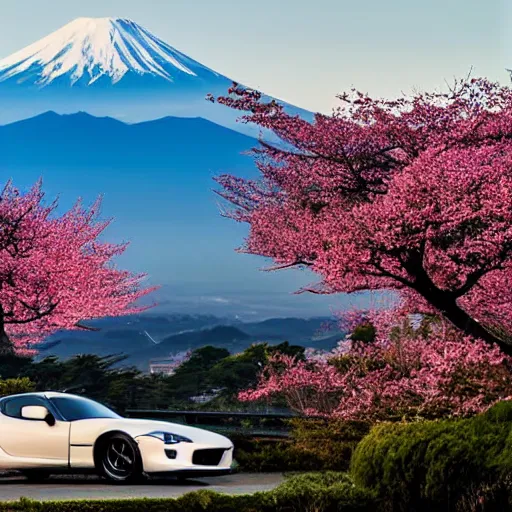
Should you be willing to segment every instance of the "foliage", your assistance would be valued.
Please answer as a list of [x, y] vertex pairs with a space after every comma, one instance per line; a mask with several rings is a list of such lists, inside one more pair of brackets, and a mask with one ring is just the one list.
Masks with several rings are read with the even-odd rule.
[[[234, 456], [239, 470], [245, 472], [261, 472], [265, 473], [274, 472], [307, 471], [318, 471], [326, 469], [322, 461], [317, 458], [315, 454], [311, 453], [307, 453], [300, 449], [290, 440], [259, 438], [249, 438], [241, 436], [229, 436], [235, 445]], [[348, 469], [346, 465], [341, 469]]]
[[292, 428], [291, 435], [296, 450], [306, 455], [310, 454], [314, 456], [321, 469], [326, 470], [335, 470], [339, 471], [348, 469], [352, 455], [357, 445], [370, 430], [370, 424], [365, 421], [326, 420], [297, 418], [291, 421]]
[[22, 497], [18, 502], [0, 503], [0, 512], [136, 512], [222, 512], [375, 512], [376, 501], [371, 493], [355, 486], [348, 476], [340, 473], [325, 473], [323, 474], [305, 474], [292, 477], [272, 491], [262, 492], [246, 495], [227, 495], [205, 490], [195, 491], [178, 498], [158, 499], [90, 500], [36, 502]]
[[201, 408], [201, 406], [190, 401], [191, 397], [219, 388], [219, 397], [203, 406], [210, 410], [241, 410], [241, 405], [235, 396], [242, 387], [255, 385], [261, 366], [265, 364], [269, 355], [281, 349], [302, 358], [304, 349], [284, 343], [273, 347], [266, 344], [255, 344], [239, 354], [231, 355], [227, 350], [209, 346], [198, 349], [183, 359], [173, 375], [144, 374], [135, 368], [123, 366], [124, 356], [107, 356], [103, 357], [91, 354], [78, 355], [66, 360], [60, 360], [56, 357], [48, 357], [36, 361], [29, 357], [12, 354], [0, 355], [0, 378], [4, 379], [22, 377], [27, 377], [33, 382], [36, 390], [66, 391], [77, 394], [82, 394], [111, 406], [121, 413], [130, 408], [138, 409]]
[[350, 336], [351, 341], [360, 341], [365, 343], [369, 343], [375, 341], [376, 337], [376, 329], [374, 325], [370, 322], [366, 322], [360, 324], [355, 327]]
[[0, 357], [0, 366], [4, 378], [9, 377], [3, 382], [32, 382], [31, 389], [20, 388], [19, 392], [34, 390], [39, 391], [65, 391], [77, 394], [84, 394], [91, 398], [107, 404], [122, 413], [126, 408], [137, 407], [155, 407], [162, 404], [157, 402], [163, 394], [160, 389], [163, 385], [165, 380], [159, 376], [145, 375], [133, 368], [115, 367], [125, 359], [121, 356], [110, 356], [102, 357], [90, 354], [76, 356], [67, 360], [60, 360], [55, 357], [48, 357], [38, 361], [25, 357], [18, 357], [11, 355]]
[[361, 487], [356, 486], [350, 476], [342, 473], [334, 472], [324, 472], [320, 473], [309, 473], [293, 476], [286, 481], [273, 492], [277, 510], [289, 509], [298, 511], [311, 512], [334, 510], [338, 511], [351, 510], [361, 511], [372, 510], [377, 510], [377, 502], [372, 493]]
[[169, 397], [172, 402], [186, 402], [191, 397], [196, 396], [202, 393], [208, 385], [206, 381], [209, 371], [220, 361], [230, 356], [228, 349], [206, 346], [192, 352], [191, 357], [177, 368], [175, 372], [168, 380], [167, 391]]
[[512, 474], [512, 450], [510, 420], [512, 416], [512, 402], [501, 402], [485, 413], [470, 419], [431, 421], [408, 424], [384, 424], [375, 426], [356, 448], [352, 462], [351, 472], [358, 484], [364, 486], [391, 501], [396, 510], [454, 510], [462, 499], [466, 502], [478, 492], [483, 496], [496, 500], [499, 493], [512, 503], [512, 488], [506, 484]]
[[28, 355], [22, 355], [14, 353], [0, 353], [0, 378], [6, 379], [9, 378], [14, 378], [22, 374], [27, 368], [31, 366], [33, 361], [32, 356]]
[[319, 471], [331, 470], [338, 471], [346, 471], [349, 467], [351, 458], [357, 444], [368, 432], [370, 427], [368, 423], [361, 422], [331, 421], [297, 418], [290, 421], [292, 429], [290, 438], [285, 440], [272, 438], [253, 438], [230, 436], [235, 446], [234, 456], [242, 471], [256, 472]]
[[401, 293], [410, 311], [438, 312], [466, 334], [496, 344], [512, 355], [512, 344], [507, 343], [506, 332], [512, 332], [511, 298], [512, 262], [512, 90], [482, 79], [456, 81], [447, 92], [421, 93], [389, 101], [371, 98], [357, 91], [339, 96], [341, 107], [331, 116], [317, 114], [313, 123], [287, 114], [281, 104], [263, 102], [260, 93], [235, 85], [218, 102], [244, 112], [242, 120], [273, 131], [282, 142], [272, 145], [264, 142], [254, 152], [261, 175], [259, 182], [225, 175], [216, 179], [221, 187], [219, 193], [233, 208], [227, 214], [250, 225], [250, 233], [242, 251], [272, 258], [277, 269], [297, 266], [308, 267], [320, 276], [321, 283], [304, 289], [316, 293], [358, 292], [362, 290], [395, 290]]
[[286, 353], [294, 356], [300, 359], [304, 358], [304, 347], [289, 345], [288, 341], [275, 346], [270, 346], [265, 343], [253, 344], [241, 353], [228, 356], [219, 361], [210, 369], [205, 383], [212, 388], [219, 388], [223, 390], [222, 396], [232, 398], [240, 391], [255, 383], [262, 366], [268, 361], [268, 357], [276, 353]]
[[497, 479], [493, 478], [477, 483], [471, 483], [459, 500], [458, 500], [455, 508], [456, 512], [491, 512], [504, 511], [512, 509], [512, 475], [506, 474]]
[[240, 408], [240, 404], [236, 397], [239, 391], [245, 387], [255, 385], [260, 371], [271, 355], [281, 350], [303, 359], [304, 348], [284, 343], [274, 346], [270, 346], [266, 343], [253, 344], [242, 352], [237, 354], [230, 354], [226, 349], [209, 346], [202, 347], [192, 352], [190, 357], [179, 366], [174, 373], [166, 379], [166, 387], [165, 396], [169, 406], [184, 408], [197, 407], [190, 401], [191, 397], [207, 394], [211, 394], [216, 397], [204, 405], [208, 409], [230, 409], [234, 407]]
[[34, 391], [35, 386], [33, 382], [25, 376], [21, 378], [16, 378], [10, 379], [0, 380], [0, 397], [21, 393], [24, 393]]
[[401, 325], [392, 327], [383, 337], [377, 330], [377, 336], [371, 342], [356, 340], [345, 341], [331, 353], [309, 353], [309, 359], [300, 361], [292, 357], [280, 354], [273, 356], [261, 374], [257, 386], [239, 393], [239, 398], [245, 402], [284, 396], [290, 407], [302, 414], [346, 419], [387, 420], [398, 420], [402, 418], [434, 418], [448, 415], [467, 416], [480, 412], [499, 400], [512, 395], [512, 383], [509, 378], [512, 362], [497, 346], [489, 347], [484, 341], [463, 337], [458, 330], [448, 328], [443, 321], [439, 325], [431, 321], [427, 329], [425, 321], [415, 330], [408, 321]]
[[112, 263], [112, 259], [123, 253], [126, 246], [101, 241], [100, 237], [110, 222], [97, 220], [100, 207], [99, 200], [88, 209], [83, 208], [80, 202], [61, 216], [55, 215], [57, 202], [47, 205], [43, 203], [44, 194], [39, 183], [23, 195], [9, 183], [0, 194], [0, 352], [12, 352], [14, 347], [21, 353], [50, 334], [62, 329], [77, 329], [84, 328], [82, 321], [93, 318], [129, 314], [146, 309], [133, 305], [137, 300], [153, 290], [140, 288], [144, 276], [118, 270]]

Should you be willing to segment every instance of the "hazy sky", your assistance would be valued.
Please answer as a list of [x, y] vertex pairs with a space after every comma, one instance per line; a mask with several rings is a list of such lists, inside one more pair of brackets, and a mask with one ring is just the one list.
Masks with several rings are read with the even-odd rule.
[[0, 0], [0, 56], [6, 56], [77, 17], [128, 17], [141, 24], [168, 43], [204, 64], [233, 79], [310, 110], [329, 112], [334, 104], [336, 94], [353, 86], [375, 95], [392, 96], [417, 88], [430, 89], [443, 86], [444, 81], [463, 76], [473, 67], [475, 76], [482, 75], [504, 82], [509, 78], [504, 69], [512, 66], [512, 47], [510, 33], [512, 7], [506, 7], [506, 0], [365, 0], [260, 0], [252, 2], [241, 0]]
[[[0, 57], [4, 57], [52, 32], [77, 17], [124, 17], [132, 19], [192, 58], [228, 77], [301, 107], [316, 111], [329, 112], [336, 103], [335, 95], [354, 86], [373, 95], [392, 97], [415, 89], [428, 90], [444, 87], [445, 81], [464, 76], [473, 68], [473, 74], [507, 83], [509, 78], [505, 68], [512, 67], [512, 1], [490, 0], [259, 0], [250, 2], [243, 0], [0, 0]], [[217, 308], [230, 303], [234, 309], [264, 314], [267, 305], [277, 314], [328, 312], [333, 303], [329, 300], [290, 299], [287, 295], [310, 277], [288, 273], [258, 273], [256, 268], [265, 264], [255, 257], [248, 274], [248, 260], [232, 251], [241, 243], [243, 234], [236, 226], [219, 223], [217, 228], [194, 246], [194, 253], [176, 250], [174, 266], [162, 258], [158, 248], [162, 228], [157, 222], [139, 228], [125, 260], [133, 270], [146, 270], [152, 275], [170, 275], [160, 283], [176, 284], [166, 296], [167, 303], [189, 307], [183, 298], [188, 292], [192, 306], [204, 310], [208, 302]], [[134, 207], [123, 196], [117, 204], [114, 196], [106, 194], [106, 205], [117, 219], [115, 226], [129, 225], [135, 233], [137, 226], [126, 210]], [[178, 217], [173, 230], [162, 243], [170, 244], [197, 239], [200, 220], [184, 225]], [[50, 195], [62, 192], [67, 201], [74, 200], [75, 193], [65, 193], [64, 184], [73, 181], [56, 174], [53, 182], [50, 169], [45, 169], [45, 186]], [[217, 215], [208, 174], [203, 190], [208, 215]], [[161, 188], [151, 199], [156, 205], [161, 198], [161, 214], [170, 216], [167, 191]], [[187, 272], [194, 273], [197, 284], [189, 276], [181, 293], [176, 282]], [[39, 175], [39, 169], [15, 177], [33, 182]], [[219, 267], [207, 267], [204, 256], [213, 252]], [[95, 183], [89, 183], [90, 195], [105, 191]], [[213, 242], [222, 236], [228, 241], [223, 247]], [[203, 296], [206, 291], [220, 295]]]

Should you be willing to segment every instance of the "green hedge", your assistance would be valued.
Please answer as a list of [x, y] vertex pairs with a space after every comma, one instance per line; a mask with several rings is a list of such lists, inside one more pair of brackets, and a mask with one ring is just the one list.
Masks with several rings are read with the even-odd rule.
[[305, 471], [314, 471], [324, 469], [323, 464], [313, 455], [302, 451], [290, 440], [286, 440], [266, 438], [247, 439], [231, 437], [235, 447], [234, 454], [234, 459], [238, 465], [237, 470], [245, 472], [268, 472]]
[[493, 509], [490, 504], [485, 510], [509, 510], [511, 494], [509, 483], [512, 472], [512, 402], [501, 402], [483, 414], [471, 419], [432, 421], [408, 424], [384, 424], [373, 428], [368, 436], [361, 441], [356, 449], [352, 460], [351, 473], [358, 485], [368, 488], [391, 503], [394, 510], [412, 511], [417, 510], [457, 510], [461, 503], [495, 501]]
[[80, 500], [70, 501], [38, 502], [22, 498], [16, 502], [0, 502], [0, 512], [132, 512], [285, 512], [374, 512], [378, 510], [372, 494], [356, 487], [347, 475], [338, 473], [325, 473], [323, 474], [304, 474], [290, 478], [274, 490], [247, 495], [227, 495], [205, 490], [192, 492], [178, 498], [160, 499], [101, 500], [84, 501]]
[[329, 421], [306, 419], [295, 419], [291, 421], [291, 438], [287, 440], [266, 438], [254, 439], [238, 436], [231, 436], [235, 446], [234, 456], [242, 471], [260, 472], [285, 471], [344, 471], [348, 470], [353, 452], [360, 441], [370, 431], [370, 424], [363, 422]]

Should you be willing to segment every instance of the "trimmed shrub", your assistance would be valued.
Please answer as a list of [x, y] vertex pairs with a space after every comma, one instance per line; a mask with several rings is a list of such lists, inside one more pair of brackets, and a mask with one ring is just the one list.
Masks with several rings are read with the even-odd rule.
[[319, 470], [323, 469], [322, 465], [315, 456], [304, 452], [298, 449], [291, 440], [262, 439], [254, 439], [238, 440], [234, 439], [235, 448], [234, 457], [241, 471], [252, 472], [273, 472], [296, 471], [302, 470], [307, 471]]
[[346, 471], [349, 467], [351, 458], [357, 444], [370, 431], [370, 424], [363, 422], [350, 422], [346, 421], [302, 419], [295, 419], [290, 422], [292, 427], [291, 439], [287, 440], [267, 438], [255, 439], [240, 438], [232, 437], [235, 447], [235, 459], [239, 464], [241, 470], [261, 472], [284, 471], [321, 471], [325, 470]]
[[89, 500], [38, 502], [22, 498], [16, 502], [0, 502], [0, 512], [138, 512], [142, 511], [147, 512], [376, 512], [377, 503], [372, 494], [362, 489], [357, 488], [348, 476], [340, 473], [327, 473], [325, 474], [304, 474], [290, 478], [275, 490], [247, 495], [227, 495], [205, 490], [196, 491], [174, 499]]
[[275, 500], [276, 510], [289, 510], [305, 512], [334, 511], [367, 511], [377, 512], [377, 501], [373, 493], [355, 485], [352, 479], [349, 475], [337, 472], [326, 472], [322, 473], [309, 473], [293, 476], [281, 485], [272, 493]]
[[305, 458], [310, 457], [317, 462], [317, 469], [341, 471], [348, 471], [353, 453], [358, 444], [370, 431], [370, 423], [359, 421], [329, 420], [299, 419], [291, 420], [293, 441], [296, 450], [303, 454]]
[[[354, 453], [351, 468], [355, 482], [372, 490], [378, 495], [389, 500], [395, 510], [456, 510], [458, 502], [468, 497], [468, 492], [476, 493], [492, 484], [496, 491], [512, 472], [512, 439], [511, 434], [512, 402], [498, 404], [485, 413], [471, 419], [459, 420], [428, 421], [410, 424], [384, 424], [374, 427], [368, 436], [360, 442]], [[495, 495], [504, 493], [493, 491]]]

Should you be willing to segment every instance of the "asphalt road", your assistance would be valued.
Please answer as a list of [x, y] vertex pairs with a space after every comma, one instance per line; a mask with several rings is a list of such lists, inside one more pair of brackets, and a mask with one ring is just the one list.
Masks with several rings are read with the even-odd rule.
[[208, 478], [201, 478], [179, 481], [172, 479], [151, 479], [141, 484], [122, 486], [110, 484], [96, 477], [89, 476], [63, 477], [53, 477], [42, 483], [30, 483], [25, 478], [16, 476], [0, 478], [0, 501], [8, 501], [17, 500], [21, 497], [38, 500], [105, 499], [146, 498], [155, 498], [176, 497], [195, 490], [204, 489], [230, 494], [244, 494], [273, 489], [283, 481], [283, 476], [277, 473], [271, 474], [240, 474], [231, 475]]

